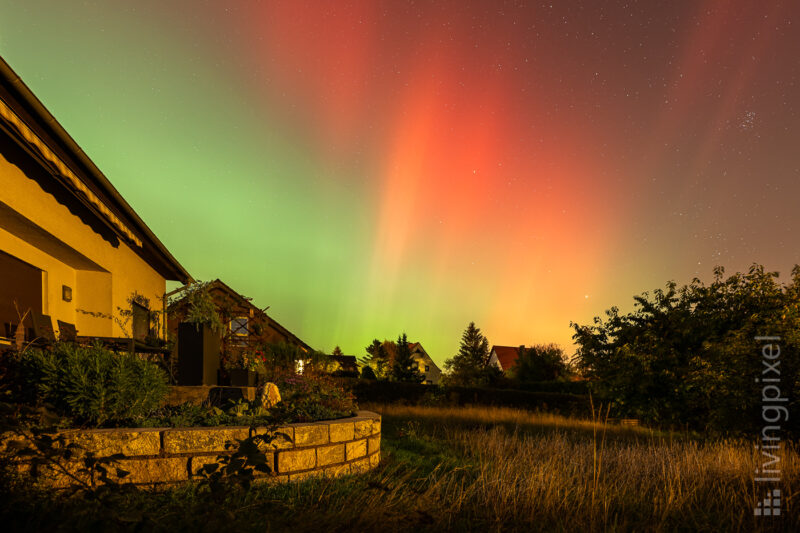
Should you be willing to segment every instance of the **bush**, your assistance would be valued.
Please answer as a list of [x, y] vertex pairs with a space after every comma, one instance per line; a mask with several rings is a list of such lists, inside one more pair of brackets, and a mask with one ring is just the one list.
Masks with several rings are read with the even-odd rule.
[[19, 354], [20, 385], [28, 395], [28, 399], [39, 404], [50, 404], [57, 414], [71, 418], [75, 424], [99, 426], [141, 422], [160, 406], [167, 392], [167, 377], [164, 371], [155, 364], [131, 354], [118, 354], [97, 346], [83, 347], [67, 343], [59, 343], [49, 350], [29, 350]]
[[567, 358], [562, 348], [555, 344], [540, 344], [529, 347], [520, 347], [519, 355], [512, 368], [512, 374], [519, 382], [534, 382], [551, 381], [566, 376], [568, 372]]
[[591, 412], [589, 396], [556, 392], [530, 391], [477, 387], [436, 386], [424, 384], [361, 380], [344, 380], [340, 382], [346, 387], [351, 388], [357, 400], [362, 403], [369, 403], [437, 406], [490, 405], [542, 410], [587, 417]]
[[535, 392], [546, 392], [570, 394], [583, 395], [589, 394], [589, 381], [570, 381], [552, 380], [550, 381], [526, 382], [512, 382], [507, 388], [524, 391]]
[[288, 372], [274, 377], [274, 382], [280, 390], [282, 401], [271, 411], [275, 416], [297, 422], [303, 422], [348, 417], [354, 415], [358, 408], [355, 402], [353, 394], [347, 391], [332, 378], [323, 374], [309, 373], [298, 375]]
[[[696, 279], [680, 288], [675, 282], [668, 282], [666, 287], [634, 297], [635, 309], [624, 315], [615, 306], [606, 311], [606, 319], [597, 318], [589, 325], [574, 324], [578, 366], [592, 382], [592, 391], [598, 399], [615, 402], [611, 415], [634, 417], [658, 424], [731, 434], [752, 434], [761, 430], [767, 418], [763, 411], [768, 392], [761, 381], [765, 377], [780, 378], [780, 400], [791, 413], [800, 403], [800, 267], [795, 265], [789, 283], [780, 283], [776, 272], [767, 272], [761, 265], [753, 265], [747, 273], [737, 273], [726, 278], [722, 267], [715, 268], [713, 282], [707, 285]], [[779, 337], [779, 375], [766, 368], [762, 351], [767, 345], [758, 338], [765, 335]], [[782, 430], [800, 435], [798, 417], [778, 416]]]

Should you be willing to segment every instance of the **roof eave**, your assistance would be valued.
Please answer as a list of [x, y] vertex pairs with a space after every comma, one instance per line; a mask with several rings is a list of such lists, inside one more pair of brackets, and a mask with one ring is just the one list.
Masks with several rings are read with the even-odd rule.
[[13, 89], [16, 94], [36, 115], [53, 135], [69, 153], [88, 173], [90, 177], [116, 205], [117, 209], [132, 222], [134, 227], [152, 246], [170, 271], [170, 277], [166, 278], [184, 283], [194, 281], [192, 277], [167, 249], [110, 182], [100, 170], [46, 108], [10, 66], [0, 56], [0, 77]]

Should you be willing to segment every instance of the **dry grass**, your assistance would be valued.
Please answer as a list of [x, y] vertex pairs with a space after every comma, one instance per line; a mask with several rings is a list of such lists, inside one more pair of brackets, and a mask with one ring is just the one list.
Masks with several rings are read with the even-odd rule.
[[[667, 435], [642, 428], [611, 426], [590, 420], [579, 420], [512, 409], [480, 407], [452, 408], [389, 406], [370, 406], [384, 415], [388, 440], [398, 449], [393, 460], [400, 463], [408, 457], [403, 451], [408, 443], [434, 443], [463, 458], [448, 465], [446, 461], [423, 480], [406, 475], [415, 493], [416, 512], [431, 517], [439, 527], [460, 527], [466, 524], [492, 529], [522, 529], [616, 531], [668, 530], [749, 531], [761, 529], [800, 530], [796, 501], [800, 464], [795, 447], [784, 450], [782, 465], [784, 504], [784, 519], [755, 518], [753, 508], [765, 487], [754, 482], [754, 471], [761, 461], [752, 441], [699, 441], [676, 435]], [[387, 485], [402, 490], [395, 481], [386, 478]], [[383, 501], [384, 509], [393, 507], [392, 501]]]
[[[125, 525], [117, 517], [131, 514], [148, 517], [148, 529], [165, 531], [391, 531], [800, 531], [800, 505], [797, 501], [800, 464], [795, 446], [784, 450], [782, 464], [783, 516], [779, 519], [754, 516], [753, 509], [766, 487], [754, 484], [754, 470], [761, 461], [751, 441], [704, 441], [683, 435], [654, 432], [645, 428], [610, 426], [590, 420], [579, 420], [513, 409], [481, 407], [440, 408], [436, 407], [362, 406], [383, 413], [382, 465], [369, 473], [334, 479], [312, 479], [298, 483], [256, 486], [247, 491], [232, 490], [223, 497], [203, 492], [191, 484], [170, 490], [120, 495], [120, 501], [109, 509], [94, 502], [55, 498], [22, 490], [4, 495], [4, 526], [29, 530], [116, 530]], [[131, 523], [127, 529], [141, 529]]]

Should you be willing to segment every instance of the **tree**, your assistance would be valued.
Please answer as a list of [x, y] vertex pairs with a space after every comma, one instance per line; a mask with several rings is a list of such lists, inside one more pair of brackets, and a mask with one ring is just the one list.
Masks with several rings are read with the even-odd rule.
[[343, 354], [341, 348], [337, 345], [336, 345], [332, 353], [333, 356], [342, 356]]
[[541, 344], [526, 348], [522, 345], [519, 350], [519, 354], [512, 368], [513, 377], [522, 382], [543, 381], [554, 380], [567, 375], [568, 367], [564, 351], [557, 344]]
[[360, 360], [361, 364], [372, 369], [377, 379], [385, 379], [390, 369], [389, 358], [387, 351], [384, 344], [376, 338], [365, 349], [368, 355]]
[[490, 355], [488, 341], [476, 326], [474, 322], [470, 322], [463, 334], [458, 353], [452, 358], [445, 361], [445, 368], [449, 373], [446, 379], [448, 384], [460, 386], [480, 386], [485, 385], [498, 373], [497, 369], [488, 365]]
[[418, 369], [418, 365], [411, 354], [406, 334], [404, 333], [398, 337], [396, 354], [391, 369], [391, 380], [399, 382], [411, 382], [420, 383], [425, 379]]
[[[606, 320], [596, 317], [593, 325], [574, 325], [578, 365], [591, 382], [595, 394], [612, 403], [619, 413], [662, 423], [729, 432], [757, 431], [764, 423], [762, 416], [763, 341], [758, 336], [780, 337], [780, 390], [789, 411], [797, 404], [800, 387], [800, 267], [795, 266], [790, 284], [781, 286], [776, 280], [779, 275], [754, 264], [746, 274], [737, 273], [725, 279], [722, 267], [714, 269], [714, 281], [707, 286], [697, 279], [679, 288], [675, 282], [668, 282], [665, 288], [635, 297], [635, 310], [623, 316], [615, 306], [606, 311]], [[800, 429], [795, 419], [789, 419], [782, 429]]]

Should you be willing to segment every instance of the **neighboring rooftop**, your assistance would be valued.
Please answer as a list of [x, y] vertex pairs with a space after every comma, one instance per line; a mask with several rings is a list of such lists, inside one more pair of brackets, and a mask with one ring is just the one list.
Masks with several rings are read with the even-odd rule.
[[519, 356], [519, 347], [507, 346], [493, 346], [490, 353], [493, 352], [495, 353], [503, 371], [510, 370]]

